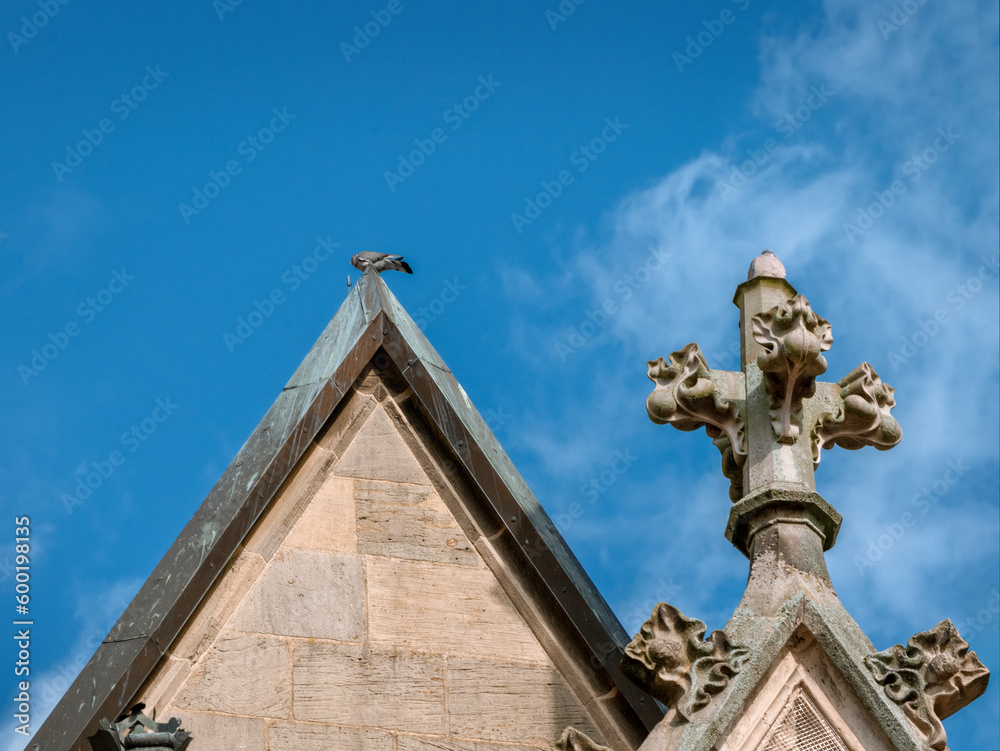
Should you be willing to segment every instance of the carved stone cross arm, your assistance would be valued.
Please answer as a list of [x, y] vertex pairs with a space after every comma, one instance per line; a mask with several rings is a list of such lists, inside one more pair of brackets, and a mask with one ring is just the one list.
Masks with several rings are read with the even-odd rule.
[[804, 492], [815, 492], [814, 471], [819, 462], [821, 450], [836, 445], [853, 450], [869, 445], [884, 451], [900, 442], [901, 429], [889, 412], [895, 403], [893, 389], [881, 381], [871, 366], [865, 362], [836, 384], [816, 381], [828, 368], [823, 354], [833, 343], [831, 324], [816, 314], [807, 301], [784, 278], [784, 269], [774, 255], [767, 251], [752, 263], [748, 281], [738, 287], [734, 303], [740, 308], [741, 372], [712, 370], [695, 342], [670, 355], [648, 363], [648, 377], [656, 384], [645, 405], [652, 421], [688, 431], [703, 427], [721, 452], [723, 473], [731, 481], [730, 496], [734, 502], [755, 493], [777, 489]]

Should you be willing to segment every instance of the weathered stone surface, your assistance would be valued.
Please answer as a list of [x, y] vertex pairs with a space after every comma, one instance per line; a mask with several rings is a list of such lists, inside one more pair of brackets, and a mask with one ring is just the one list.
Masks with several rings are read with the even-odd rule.
[[963, 708], [985, 692], [989, 681], [989, 671], [960, 636], [950, 620], [944, 620], [933, 629], [918, 634], [910, 638], [906, 647], [899, 645], [866, 658], [865, 663], [891, 700], [901, 705], [907, 716], [926, 738], [928, 747], [937, 751], [947, 751], [946, 734], [941, 721]]
[[318, 642], [296, 642], [293, 659], [294, 718], [300, 720], [359, 726], [388, 728], [420, 733], [444, 733], [446, 728], [444, 702], [444, 659], [436, 656], [363, 649], [359, 647]]
[[349, 641], [361, 641], [364, 629], [363, 580], [360, 556], [342, 555], [289, 548], [278, 552], [233, 616], [233, 627], [241, 631], [268, 634], [322, 638]]
[[357, 500], [357, 546], [360, 553], [398, 558], [445, 562], [475, 567], [478, 563], [478, 555], [448, 510], [436, 496], [432, 496], [438, 503], [432, 504], [399, 506], [373, 501]]
[[181, 716], [183, 728], [192, 734], [192, 749], [230, 749], [234, 751], [267, 751], [264, 733], [264, 720], [228, 715], [193, 712], [186, 712]]
[[366, 559], [368, 582], [369, 630], [372, 643], [411, 647], [448, 654], [486, 655], [532, 662], [548, 663], [548, 657], [490, 570], [371, 557]]
[[458, 657], [448, 659], [448, 700], [452, 734], [489, 740], [548, 746], [570, 725], [595, 738], [601, 738], [583, 709], [554, 668]]
[[187, 660], [170, 657], [160, 663], [142, 688], [137, 694], [138, 702], [145, 703], [147, 707], [153, 708], [166, 707], [172, 700], [178, 689], [191, 672], [191, 663]]
[[278, 722], [271, 727], [268, 734], [269, 751], [392, 751], [392, 735], [386, 731], [308, 723], [288, 723]]
[[341, 407], [336, 417], [327, 422], [317, 435], [315, 441], [319, 447], [341, 457], [358, 432], [363, 426], [372, 412], [377, 406], [377, 400], [367, 394], [353, 393], [348, 397], [348, 401]]
[[278, 638], [256, 635], [224, 633], [215, 644], [202, 663], [196, 666], [172, 703], [180, 709], [207, 710], [256, 717], [288, 718], [291, 709], [289, 650], [287, 642]]
[[651, 616], [626, 648], [622, 661], [622, 672], [673, 711], [672, 725], [690, 721], [692, 714], [707, 706], [713, 696], [723, 691], [749, 655], [749, 649], [732, 646], [724, 631], [716, 630], [705, 640], [706, 625], [699, 620], [687, 618], [677, 608], [661, 602], [654, 609]]
[[240, 549], [229, 568], [216, 582], [206, 598], [171, 649], [171, 654], [178, 657], [196, 661], [211, 644], [233, 612], [250, 589], [265, 566], [265, 560], [257, 553]]
[[374, 410], [337, 465], [336, 472], [342, 476], [425, 485], [429, 484], [429, 480], [400, 436], [398, 430], [381, 406]]
[[333, 454], [314, 445], [309, 447], [303, 457], [284, 482], [278, 492], [247, 537], [244, 545], [247, 550], [258, 553], [268, 561], [288, 535], [324, 481], [336, 458]]
[[356, 537], [353, 480], [341, 478], [331, 473], [323, 482], [283, 543], [291, 547], [344, 553], [356, 552]]
[[[434, 738], [397, 735], [397, 751], [525, 751], [530, 748], [534, 751], [537, 747], [505, 745], [500, 745], [469, 740], [459, 740], [452, 737], [444, 738]], [[551, 751], [551, 744], [545, 744], [546, 751]]]
[[435, 493], [434, 488], [429, 485], [407, 485], [380, 481], [359, 479], [354, 482], [354, 496], [357, 502], [378, 502], [399, 505], [418, 504], [422, 503]]

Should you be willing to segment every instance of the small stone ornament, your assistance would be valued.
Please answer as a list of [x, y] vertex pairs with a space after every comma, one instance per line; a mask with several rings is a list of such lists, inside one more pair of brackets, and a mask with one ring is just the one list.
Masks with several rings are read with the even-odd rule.
[[742, 496], [742, 468], [747, 456], [744, 426], [736, 404], [728, 400], [720, 393], [711, 377], [711, 371], [697, 343], [692, 343], [671, 354], [668, 362], [661, 357], [647, 363], [649, 377], [656, 385], [646, 402], [647, 413], [653, 422], [659, 424], [671, 424], [682, 431], [691, 431], [703, 427], [721, 452], [723, 473], [732, 482], [730, 496], [734, 502]]
[[871, 445], [880, 450], [888, 450], [897, 444], [902, 436], [901, 428], [889, 411], [895, 406], [894, 389], [887, 384], [883, 383], [870, 364], [863, 363], [837, 384], [841, 389], [842, 403], [836, 413], [828, 413], [822, 416], [813, 432], [813, 449], [814, 463], [818, 466], [822, 449], [836, 445], [849, 450], [855, 450]]
[[909, 639], [907, 646], [897, 645], [866, 658], [864, 662], [890, 699], [901, 706], [907, 716], [926, 738], [927, 747], [935, 751], [947, 751], [946, 734], [941, 721], [963, 708], [985, 692], [989, 678], [988, 670], [960, 636], [950, 620], [944, 620], [931, 630], [916, 635]]
[[766, 350], [757, 357], [757, 363], [766, 377], [766, 387], [772, 400], [771, 418], [775, 434], [780, 443], [792, 445], [799, 434], [802, 400], [815, 394], [815, 378], [827, 370], [827, 362], [821, 353], [829, 349], [833, 341], [831, 324], [813, 312], [805, 296], [797, 295], [784, 304], [754, 316], [752, 320], [754, 339]]
[[724, 632], [716, 629], [705, 641], [706, 625], [699, 620], [686, 618], [676, 607], [660, 602], [654, 609], [651, 616], [626, 648], [621, 663], [622, 670], [627, 676], [675, 713], [674, 723], [680, 724], [690, 721], [692, 715], [709, 704], [711, 698], [725, 690], [731, 678], [737, 674], [750, 654], [746, 648], [732, 646]]
[[93, 751], [125, 751], [133, 749], [143, 749], [147, 751], [182, 751], [188, 748], [192, 738], [189, 732], [180, 729], [181, 720], [173, 717], [166, 723], [159, 723], [143, 714], [145, 704], [139, 703], [132, 707], [129, 712], [121, 715], [112, 723], [104, 717], [100, 721], [100, 729], [93, 735], [88, 738]]
[[572, 727], [567, 727], [560, 738], [553, 746], [554, 751], [612, 751], [608, 747], [602, 746], [585, 734]]

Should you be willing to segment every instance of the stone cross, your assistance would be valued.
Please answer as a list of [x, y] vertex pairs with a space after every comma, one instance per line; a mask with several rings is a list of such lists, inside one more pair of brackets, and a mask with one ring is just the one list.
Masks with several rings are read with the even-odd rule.
[[704, 427], [722, 454], [722, 472], [731, 481], [730, 496], [735, 504], [726, 536], [746, 554], [754, 531], [777, 521], [793, 521], [811, 526], [822, 538], [824, 551], [833, 546], [841, 516], [815, 492], [814, 473], [823, 449], [836, 445], [853, 450], [869, 445], [885, 451], [900, 442], [901, 429], [889, 412], [895, 403], [893, 388], [882, 382], [869, 363], [863, 363], [836, 384], [816, 381], [828, 366], [822, 354], [832, 345], [831, 327], [786, 280], [783, 265], [771, 251], [765, 251], [751, 263], [748, 280], [737, 288], [734, 301], [740, 310], [741, 372], [711, 370], [696, 342], [648, 364], [648, 376], [657, 385], [645, 404], [651, 420], [688, 431]]

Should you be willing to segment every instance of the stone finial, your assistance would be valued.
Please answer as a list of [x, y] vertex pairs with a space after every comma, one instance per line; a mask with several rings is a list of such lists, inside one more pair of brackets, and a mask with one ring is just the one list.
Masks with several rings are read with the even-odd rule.
[[128, 713], [121, 714], [113, 723], [103, 717], [99, 723], [100, 728], [94, 735], [87, 737], [93, 751], [124, 751], [140, 748], [150, 751], [182, 751], [188, 747], [192, 739], [190, 733], [180, 729], [182, 722], [179, 718], [172, 718], [166, 723], [159, 723], [143, 714], [145, 704], [140, 703], [133, 706]]
[[960, 636], [950, 620], [944, 620], [931, 630], [912, 636], [905, 648], [898, 644], [884, 651], [865, 658], [865, 663], [890, 700], [902, 706], [907, 716], [926, 738], [928, 747], [936, 751], [947, 751], [947, 739], [941, 721], [963, 708], [985, 692], [989, 678], [989, 671]]
[[804, 296], [797, 295], [790, 300], [752, 318], [754, 339], [765, 349], [757, 358], [757, 364], [766, 376], [766, 386], [772, 402], [771, 417], [775, 434], [779, 442], [785, 444], [793, 444], [800, 433], [799, 419], [804, 398], [812, 397], [815, 392], [815, 378], [826, 371], [827, 363], [821, 352], [828, 350], [833, 343], [832, 330], [829, 322], [815, 314]]
[[765, 249], [762, 253], [751, 262], [747, 277], [748, 281], [759, 276], [764, 276], [784, 279], [787, 276], [783, 265], [777, 257], [771, 250]]
[[732, 483], [730, 493], [732, 500], [736, 502], [742, 495], [742, 466], [747, 457], [743, 425], [736, 404], [726, 399], [712, 380], [709, 367], [698, 345], [692, 343], [671, 355], [668, 362], [661, 357], [647, 363], [647, 375], [656, 385], [646, 402], [647, 413], [653, 422], [659, 424], [671, 424], [680, 430], [689, 431], [704, 427], [722, 454], [723, 473]]
[[632, 680], [669, 708], [676, 711], [675, 722], [689, 722], [693, 713], [708, 705], [713, 696], [723, 691], [751, 653], [745, 648], [732, 646], [724, 632], [717, 629], [704, 641], [706, 626], [699, 620], [687, 618], [673, 606], [661, 602], [654, 609], [651, 616], [626, 648], [621, 663], [622, 671]]

